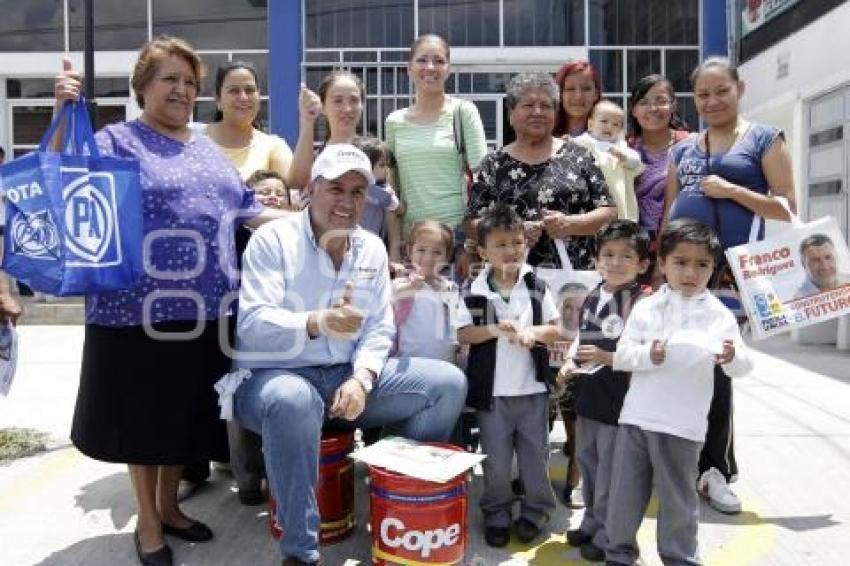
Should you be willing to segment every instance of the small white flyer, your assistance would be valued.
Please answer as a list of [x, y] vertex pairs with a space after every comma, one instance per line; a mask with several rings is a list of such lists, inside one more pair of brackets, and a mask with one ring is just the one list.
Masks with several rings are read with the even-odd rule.
[[17, 362], [18, 339], [16, 330], [12, 325], [7, 323], [0, 330], [0, 395], [4, 396], [8, 396], [15, 374]]
[[416, 478], [439, 483], [445, 483], [466, 472], [482, 461], [486, 456], [418, 442], [400, 437], [390, 437], [354, 452], [350, 456], [369, 465], [378, 466], [397, 473]]

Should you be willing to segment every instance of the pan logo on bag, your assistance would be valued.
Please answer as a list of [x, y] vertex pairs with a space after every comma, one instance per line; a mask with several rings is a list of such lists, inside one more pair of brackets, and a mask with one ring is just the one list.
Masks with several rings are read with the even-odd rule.
[[[56, 260], [59, 256], [59, 235], [54, 221], [47, 208], [33, 212], [20, 210], [12, 217], [10, 224], [10, 234], [13, 253], [35, 259], [46, 260]], [[43, 196], [44, 191], [38, 182], [34, 181], [17, 186], [6, 188], [4, 192], [6, 198], [14, 204]]]
[[31, 213], [20, 211], [14, 216], [11, 225], [12, 250], [14, 254], [25, 256], [35, 259], [50, 260], [57, 260], [59, 256], [59, 234], [48, 210], [47, 209]]
[[69, 174], [76, 172], [84, 173], [66, 184], [63, 193], [65, 204], [64, 218], [65, 222], [65, 234], [69, 255], [67, 264], [76, 267], [100, 267], [120, 264], [121, 260], [120, 231], [118, 221], [114, 178], [112, 174], [104, 172], [90, 173], [85, 169], [62, 168], [63, 180], [67, 180]]

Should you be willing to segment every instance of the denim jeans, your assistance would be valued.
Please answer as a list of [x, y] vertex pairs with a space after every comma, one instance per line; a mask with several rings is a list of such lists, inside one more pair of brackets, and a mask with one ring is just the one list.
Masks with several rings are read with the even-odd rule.
[[[267, 474], [272, 492], [278, 503], [278, 518], [284, 533], [280, 543], [282, 555], [310, 562], [319, 559], [318, 536], [320, 521], [314, 487], [317, 481], [321, 432], [335, 390], [353, 374], [349, 364], [290, 369], [258, 369], [236, 389], [234, 400], [234, 417], [245, 427], [261, 434]], [[405, 437], [423, 441], [447, 441], [466, 400], [466, 378], [460, 370], [447, 362], [418, 358], [393, 358], [388, 360], [367, 401], [364, 412], [348, 426], [367, 428], [384, 426]]]

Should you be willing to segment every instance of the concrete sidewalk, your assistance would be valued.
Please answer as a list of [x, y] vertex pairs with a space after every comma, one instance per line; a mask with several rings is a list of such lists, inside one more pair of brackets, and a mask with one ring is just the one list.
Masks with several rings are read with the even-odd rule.
[[[703, 505], [700, 540], [703, 557], [708, 565], [847, 565], [850, 547], [850, 354], [837, 352], [833, 347], [799, 346], [783, 337], [756, 344], [756, 373], [736, 381], [736, 438], [741, 477], [735, 488], [745, 504], [742, 515], [726, 517]], [[102, 566], [137, 564], [131, 537], [136, 517], [125, 466], [100, 463], [86, 458], [70, 446], [67, 439], [76, 392], [82, 337], [82, 327], [22, 326], [20, 367], [9, 398], [0, 400], [0, 428], [11, 426], [31, 427], [48, 432], [54, 440], [50, 452], [0, 467], [0, 564], [12, 566], [37, 564]], [[217, 535], [212, 543], [194, 545], [172, 540], [177, 564], [212, 566], [251, 564], [258, 566], [280, 564], [275, 545], [268, 535], [265, 509], [240, 506], [231, 490], [231, 478], [216, 473], [210, 487], [185, 503], [187, 513], [209, 523]], [[535, 546], [512, 545], [498, 552], [483, 545], [476, 498], [481, 478], [473, 482], [467, 560], [469, 564], [582, 564], [577, 551], [564, 543], [564, 528], [577, 525], [582, 515], [559, 506], [551, 525], [553, 534]], [[368, 498], [363, 480], [357, 482], [358, 527], [351, 539], [323, 550], [326, 564], [369, 564]], [[660, 564], [654, 549], [655, 513], [653, 505], [639, 535], [644, 564]], [[553, 437], [552, 479], [560, 490], [566, 467], [557, 447], [563, 438], [560, 430]]]

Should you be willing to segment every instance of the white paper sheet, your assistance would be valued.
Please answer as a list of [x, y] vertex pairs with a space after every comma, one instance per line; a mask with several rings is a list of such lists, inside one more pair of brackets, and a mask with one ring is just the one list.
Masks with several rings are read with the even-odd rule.
[[466, 472], [482, 461], [486, 456], [434, 446], [399, 437], [390, 437], [354, 452], [350, 456], [359, 461], [408, 476], [439, 483], [445, 483]]

